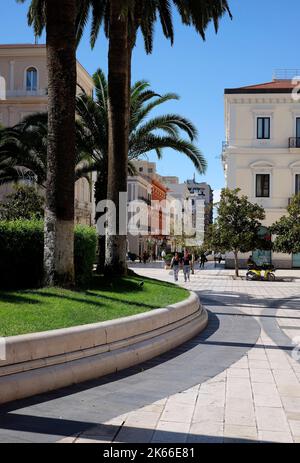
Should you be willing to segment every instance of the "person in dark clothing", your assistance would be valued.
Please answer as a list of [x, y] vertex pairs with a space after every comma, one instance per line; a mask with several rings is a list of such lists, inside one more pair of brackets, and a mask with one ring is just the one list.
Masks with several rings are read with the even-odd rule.
[[148, 260], [149, 257], [147, 252], [145, 250], [143, 253], [143, 263], [146, 264]]
[[249, 268], [255, 268], [257, 267], [255, 261], [254, 262], [253, 258], [251, 254], [249, 258], [248, 257], [247, 266]]
[[203, 268], [203, 269], [205, 268], [205, 264], [207, 261], [206, 255], [203, 253], [201, 253], [200, 260], [200, 269]]
[[171, 268], [173, 269], [174, 275], [174, 279], [176, 283], [178, 280], [178, 275], [181, 263], [181, 259], [179, 257], [179, 253], [178, 255], [177, 251], [172, 259], [171, 264]]
[[183, 264], [183, 268], [184, 278], [185, 282], [190, 281], [190, 277], [191, 265], [192, 256], [189, 254], [187, 250], [184, 252], [183, 261], [182, 259]]

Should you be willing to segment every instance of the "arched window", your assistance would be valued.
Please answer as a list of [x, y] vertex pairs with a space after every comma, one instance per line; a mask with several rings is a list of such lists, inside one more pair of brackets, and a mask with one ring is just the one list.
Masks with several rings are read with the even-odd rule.
[[26, 74], [26, 91], [36, 91], [37, 89], [37, 69], [33, 67], [31, 67], [27, 69]]

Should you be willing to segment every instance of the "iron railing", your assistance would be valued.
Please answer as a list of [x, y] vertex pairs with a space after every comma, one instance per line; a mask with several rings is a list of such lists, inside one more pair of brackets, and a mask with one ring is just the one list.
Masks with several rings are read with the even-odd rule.
[[229, 142], [227, 141], [223, 141], [222, 144], [222, 152], [224, 152], [229, 146]]

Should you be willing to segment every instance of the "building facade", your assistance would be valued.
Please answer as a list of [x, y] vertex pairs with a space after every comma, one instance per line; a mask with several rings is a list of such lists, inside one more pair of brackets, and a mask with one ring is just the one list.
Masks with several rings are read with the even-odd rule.
[[[204, 239], [205, 219], [204, 206], [206, 195], [212, 202], [212, 192], [208, 185], [203, 183], [199, 184], [203, 195], [195, 191], [193, 205], [189, 210], [185, 209], [192, 203], [191, 196], [187, 182], [183, 183], [179, 183], [179, 178], [175, 176], [162, 176], [157, 173], [155, 162], [149, 162], [145, 160], [136, 160], [132, 162], [136, 171], [136, 176], [129, 176], [128, 181], [128, 202], [140, 199], [145, 200], [146, 192], [151, 184], [151, 194], [148, 198], [149, 205], [161, 202], [165, 205], [162, 209], [148, 206], [149, 218], [148, 222], [149, 232], [148, 236], [138, 236], [132, 237], [129, 229], [128, 248], [130, 252], [140, 255], [145, 251], [156, 257], [161, 255], [162, 250], [169, 252], [182, 251], [185, 246], [190, 247], [201, 246]], [[192, 234], [186, 233], [190, 227], [195, 227], [196, 217], [196, 203], [201, 203], [201, 208], [197, 208], [198, 215], [197, 230], [193, 230]], [[141, 179], [143, 179], [144, 185], [144, 199], [142, 193], [137, 193], [141, 189]], [[131, 215], [129, 212], [129, 224]], [[178, 210], [178, 203], [181, 205]]]
[[[263, 232], [267, 233], [267, 228], [285, 214], [291, 197], [300, 191], [300, 105], [294, 96], [294, 90], [297, 84], [291, 80], [275, 79], [271, 82], [238, 88], [225, 89], [225, 116], [226, 140], [223, 144], [222, 158], [226, 182], [226, 186], [231, 189], [240, 188], [242, 194], [247, 195], [250, 201], [258, 204], [266, 210], [266, 217], [263, 223]], [[260, 251], [254, 250], [254, 259], [259, 263], [270, 261], [277, 267], [286, 268], [300, 267], [300, 255], [275, 254], [270, 251]], [[232, 256], [227, 255], [227, 265], [232, 267], [233, 261]], [[246, 262], [249, 254], [240, 256], [242, 263]]]
[[194, 209], [195, 209], [197, 201], [204, 201], [205, 212], [204, 215], [204, 228], [206, 233], [209, 227], [213, 222], [213, 191], [210, 185], [205, 182], [196, 182], [195, 177], [193, 179], [189, 179], [185, 182], [189, 191], [191, 199], [193, 204]]
[[[127, 183], [127, 196], [129, 205], [128, 214], [128, 228], [127, 247], [128, 253], [135, 254], [138, 256], [142, 256], [144, 252], [148, 252], [149, 242], [149, 230], [151, 225], [150, 221], [151, 217], [150, 212], [151, 195], [152, 187], [151, 181], [149, 181], [145, 178], [139, 175], [134, 176], [129, 176]], [[141, 223], [135, 223], [134, 217], [137, 211], [130, 208], [130, 203], [134, 203], [136, 201], [143, 201], [147, 210], [147, 219]]]
[[[165, 211], [158, 207], [151, 207], [150, 206], [151, 202], [157, 202], [166, 201], [167, 197], [167, 188], [162, 181], [162, 177], [157, 172], [156, 167], [156, 163], [145, 160], [134, 160], [132, 162], [139, 177], [143, 178], [151, 187], [151, 193], [148, 199], [149, 205], [148, 211], [149, 213], [149, 219], [148, 223], [149, 229], [149, 233], [146, 239], [146, 247], [145, 251], [154, 258], [160, 256], [163, 249], [168, 247], [170, 238], [169, 234], [166, 234], [166, 220], [167, 220]], [[140, 243], [145, 242], [145, 240], [140, 239]]]
[[[170, 231], [166, 230], [167, 224], [167, 219], [166, 214], [168, 213], [162, 208], [153, 206], [151, 209], [151, 234], [150, 243], [151, 253], [154, 258], [160, 256], [163, 250], [166, 249], [168, 242], [170, 239]], [[161, 181], [154, 177], [151, 180], [151, 185], [152, 189], [151, 191], [152, 201], [159, 203], [166, 204], [167, 196], [167, 189]]]
[[[46, 45], [21, 44], [0, 45], [0, 126], [9, 127], [16, 125], [25, 117], [33, 113], [47, 111], [47, 101], [48, 103], [47, 90], [48, 84], [47, 80], [46, 49]], [[76, 182], [75, 191], [75, 211], [76, 223], [91, 224], [92, 200], [92, 191], [87, 179], [81, 179]], [[91, 77], [78, 61], [77, 64], [77, 90], [79, 94], [83, 90], [90, 95], [93, 93], [93, 81]], [[11, 186], [7, 185], [0, 187], [0, 198], [5, 196], [11, 192]]]
[[[211, 201], [212, 205], [212, 191], [206, 183], [196, 183], [195, 180], [188, 180], [183, 183], [179, 183], [178, 177], [162, 177], [163, 181], [167, 187], [169, 196], [183, 202], [187, 202], [190, 206], [190, 210], [186, 213], [191, 215], [191, 223], [187, 225], [195, 229], [194, 236], [185, 239], [184, 242], [190, 247], [198, 247], [202, 245], [204, 240], [205, 232], [207, 228], [206, 223], [210, 223], [210, 212], [208, 215], [208, 202], [206, 205], [206, 194], [207, 196], [207, 201]], [[192, 189], [191, 184], [195, 187]]]

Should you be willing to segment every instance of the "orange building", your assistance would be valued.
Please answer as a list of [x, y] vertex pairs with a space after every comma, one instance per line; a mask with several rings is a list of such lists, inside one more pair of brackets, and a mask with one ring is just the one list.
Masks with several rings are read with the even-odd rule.
[[[148, 251], [152, 258], [160, 256], [162, 250], [167, 248], [169, 236], [166, 236], [166, 224], [167, 220], [166, 213], [160, 207], [151, 207], [149, 210], [149, 235], [147, 240], [148, 246]], [[162, 177], [156, 172], [156, 163], [145, 160], [135, 160], [133, 163], [138, 174], [145, 179], [151, 184], [151, 201], [167, 201], [167, 196], [168, 188], [161, 180]]]

